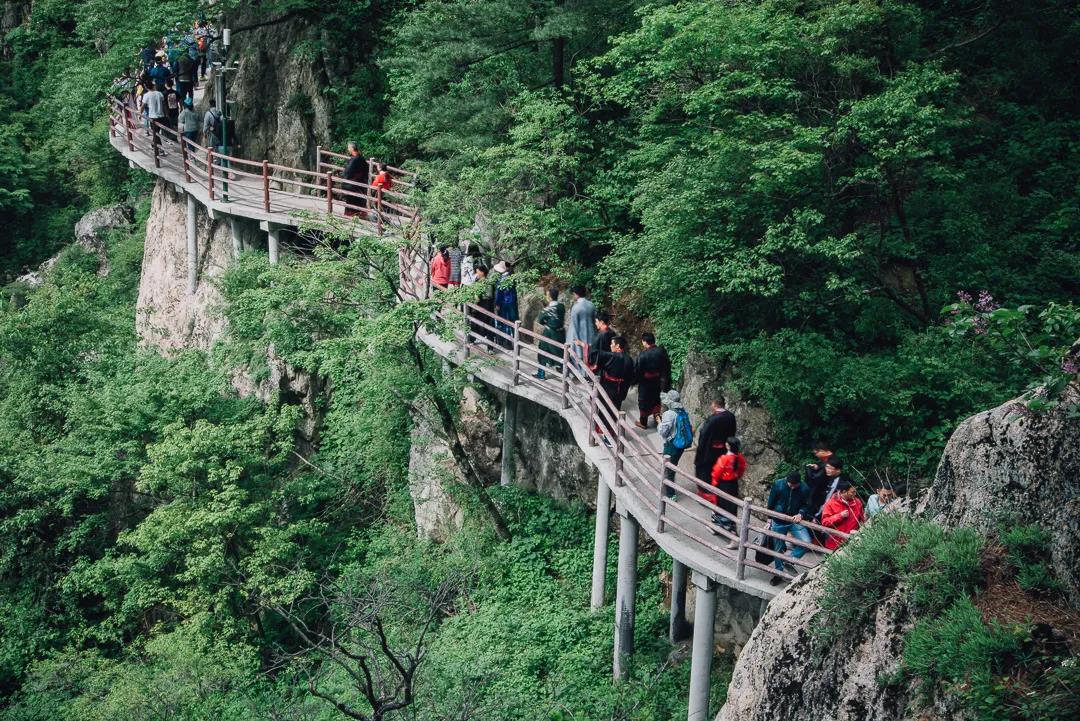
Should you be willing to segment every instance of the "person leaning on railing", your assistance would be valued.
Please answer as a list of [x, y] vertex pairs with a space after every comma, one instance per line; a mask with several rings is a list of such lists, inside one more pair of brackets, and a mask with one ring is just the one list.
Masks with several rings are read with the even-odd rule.
[[[849, 534], [856, 533], [865, 521], [862, 501], [858, 498], [856, 488], [848, 480], [840, 480], [837, 485], [836, 491], [828, 500], [822, 510], [822, 525]], [[825, 547], [833, 551], [842, 544], [844, 540], [830, 533], [825, 540]]]
[[193, 104], [191, 98], [185, 98], [184, 103], [184, 107], [179, 116], [178, 121], [180, 131], [186, 139], [192, 142], [197, 142], [201, 118], [197, 112], [193, 109]]

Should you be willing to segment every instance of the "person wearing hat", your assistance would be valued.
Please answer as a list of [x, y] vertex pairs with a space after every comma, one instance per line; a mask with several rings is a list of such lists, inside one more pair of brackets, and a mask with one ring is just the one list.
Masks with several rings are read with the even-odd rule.
[[178, 118], [178, 127], [184, 138], [193, 142], [197, 142], [198, 133], [201, 125], [201, 119], [199, 115], [193, 108], [192, 99], [189, 97], [184, 99], [183, 106]]
[[[681, 402], [681, 397], [677, 390], [671, 389], [660, 394], [660, 404], [665, 408], [657, 427], [657, 432], [663, 442], [663, 454], [667, 456], [670, 464], [677, 467], [684, 452], [693, 443], [693, 428], [687, 411]], [[675, 473], [672, 468], [665, 468], [664, 479], [674, 483]], [[670, 500], [677, 500], [676, 492], [665, 485], [664, 494]]]

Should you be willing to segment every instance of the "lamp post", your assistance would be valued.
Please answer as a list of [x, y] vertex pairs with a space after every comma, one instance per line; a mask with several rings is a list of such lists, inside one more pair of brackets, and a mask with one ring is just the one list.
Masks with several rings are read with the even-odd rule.
[[[215, 100], [223, 119], [221, 130], [221, 143], [220, 150], [223, 155], [228, 156], [230, 152], [229, 145], [231, 139], [228, 137], [229, 127], [229, 121], [231, 117], [226, 90], [226, 73], [236, 69], [228, 67], [228, 56], [231, 43], [231, 29], [223, 28], [220, 38], [222, 49], [221, 61], [213, 63]], [[224, 157], [221, 161], [222, 172], [222, 198], [223, 202], [229, 202], [228, 191], [227, 171], [229, 167], [228, 160]]]

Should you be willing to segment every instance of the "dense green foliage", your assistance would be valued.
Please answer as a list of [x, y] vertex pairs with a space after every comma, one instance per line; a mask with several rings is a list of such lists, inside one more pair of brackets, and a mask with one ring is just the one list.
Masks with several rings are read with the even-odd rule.
[[[824, 623], [819, 626], [819, 643], [836, 643], [880, 611], [888, 600], [894, 619], [910, 618], [911, 626], [903, 638], [902, 662], [893, 674], [879, 680], [887, 684], [916, 683], [923, 703], [945, 693], [980, 721], [1018, 721], [1026, 719], [1072, 719], [1080, 709], [1078, 658], [1047, 624], [1047, 608], [1060, 610], [1062, 619], [1072, 618], [1047, 561], [1049, 534], [1037, 525], [1002, 525], [997, 548], [968, 530], [945, 530], [929, 522], [897, 514], [882, 514], [861, 532], [845, 553], [831, 557], [827, 563], [822, 604]], [[995, 609], [1022, 609], [1019, 616], [996, 617]], [[1036, 610], [1031, 602], [1037, 598], [1049, 602]]]
[[[648, 319], [679, 361], [694, 349], [734, 368], [733, 386], [769, 410], [780, 446], [794, 463], [812, 436], [828, 436], [856, 468], [926, 476], [957, 419], [1044, 383], [1027, 408], [1045, 410], [1076, 369], [1060, 361], [1080, 330], [1075, 304], [1080, 268], [1074, 53], [1080, 39], [1078, 10], [1058, 1], [754, 0], [647, 2], [636, 0], [221, 0], [211, 11], [230, 13], [239, 41], [258, 37], [260, 27], [298, 19], [312, 29], [295, 47], [270, 49], [320, 63], [335, 138], [357, 138], [366, 151], [422, 167], [424, 212], [435, 238], [473, 237], [530, 273], [589, 283], [603, 301]], [[643, 559], [637, 661], [630, 684], [610, 685], [610, 615], [585, 612], [589, 525], [581, 508], [565, 509], [509, 490], [455, 489], [470, 519], [463, 534], [440, 546], [415, 541], [406, 473], [412, 412], [441, 402], [451, 420], [463, 382], [412, 341], [413, 322], [431, 310], [422, 304], [394, 307], [394, 249], [375, 241], [318, 248], [312, 261], [269, 268], [259, 256], [243, 256], [224, 279], [231, 339], [209, 354], [190, 352], [166, 359], [136, 346], [134, 310], [142, 243], [139, 231], [109, 239], [110, 276], [98, 277], [95, 257], [66, 249], [40, 289], [5, 290], [0, 319], [0, 717], [12, 719], [337, 718], [337, 712], [305, 691], [312, 673], [322, 688], [361, 704], [346, 673], [305, 650], [294, 625], [349, 615], [339, 595], [320, 605], [309, 598], [326, 578], [350, 592], [385, 592], [390, 638], [403, 645], [417, 634], [416, 604], [441, 580], [457, 578], [453, 599], [438, 607], [417, 689], [417, 717], [600, 719], [668, 719], [683, 715], [686, 666], [667, 663], [656, 556]], [[6, 281], [68, 246], [81, 211], [110, 201], [141, 202], [137, 226], [145, 224], [147, 176], [130, 172], [107, 145], [103, 99], [138, 47], [208, 5], [197, 0], [38, 0], [0, 42], [0, 271]], [[1027, 622], [989, 622], [981, 615], [979, 569], [989, 544], [972, 534], [884, 517], [830, 564], [826, 611], [836, 624], [858, 623], [899, 585], [918, 622], [908, 636], [904, 672], [931, 690], [958, 689], [981, 719], [1073, 717], [1076, 701], [1054, 691], [1077, 683], [1075, 665], [1060, 664]], [[271, 347], [276, 357], [329, 383], [316, 442], [297, 436], [300, 411], [292, 398], [239, 399], [230, 382], [237, 366], [262, 380]], [[1004, 564], [1022, 592], [1053, 600], [1059, 585], [1040, 558], [1046, 537], [1027, 527], [1002, 531]], [[491, 506], [501, 509], [514, 540], [498, 543], [488, 523]], [[298, 92], [287, 109], [303, 115], [311, 102]]]

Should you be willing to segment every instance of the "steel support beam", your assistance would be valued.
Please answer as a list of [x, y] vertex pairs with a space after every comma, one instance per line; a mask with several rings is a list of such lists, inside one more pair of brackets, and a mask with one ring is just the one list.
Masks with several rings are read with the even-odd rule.
[[610, 523], [610, 502], [611, 494], [610, 489], [602, 478], [597, 478], [596, 513], [594, 535], [594, 547], [592, 577], [592, 585], [590, 606], [593, 611], [599, 610], [604, 604], [609, 527]]
[[669, 627], [669, 642], [674, 644], [684, 640], [690, 635], [690, 625], [686, 618], [686, 598], [688, 574], [688, 566], [673, 558], [672, 565], [672, 576], [671, 601]]

